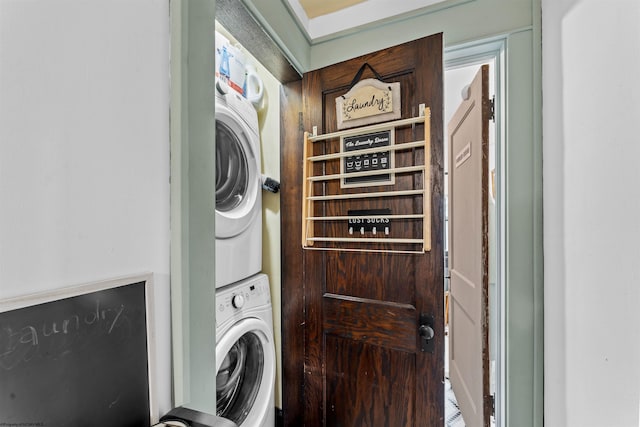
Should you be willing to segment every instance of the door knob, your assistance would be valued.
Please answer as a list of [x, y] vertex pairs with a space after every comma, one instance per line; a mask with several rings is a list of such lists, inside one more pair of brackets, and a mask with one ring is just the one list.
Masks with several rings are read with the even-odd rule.
[[422, 313], [419, 317], [418, 333], [420, 337], [420, 343], [421, 351], [423, 352], [434, 353], [434, 342], [435, 332], [433, 328], [434, 322], [433, 316], [426, 314]]
[[435, 335], [435, 333], [432, 327], [427, 325], [421, 325], [419, 328], [419, 333], [423, 340], [424, 340], [428, 341], [433, 339]]

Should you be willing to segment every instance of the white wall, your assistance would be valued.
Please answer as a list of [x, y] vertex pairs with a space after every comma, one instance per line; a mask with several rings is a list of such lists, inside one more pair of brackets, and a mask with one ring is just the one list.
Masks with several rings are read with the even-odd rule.
[[169, 237], [169, 25], [168, 0], [1, 0], [0, 5], [0, 298], [30, 294], [145, 271], [154, 272], [158, 362], [159, 412], [170, 410]]
[[640, 371], [640, 181], [638, 124], [640, 113], [640, 3], [635, 0], [600, 1], [596, 0], [543, 0], [543, 82], [545, 310], [545, 427], [638, 426]]

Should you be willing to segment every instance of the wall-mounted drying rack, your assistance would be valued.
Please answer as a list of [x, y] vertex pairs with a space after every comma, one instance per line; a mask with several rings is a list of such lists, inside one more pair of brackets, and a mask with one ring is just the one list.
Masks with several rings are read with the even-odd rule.
[[[421, 116], [398, 120], [318, 135], [314, 126], [314, 133], [304, 132], [304, 146], [302, 216], [302, 245], [304, 249], [373, 252], [422, 253], [431, 250], [430, 131], [430, 109], [420, 105]], [[423, 134], [419, 129], [423, 124]]]

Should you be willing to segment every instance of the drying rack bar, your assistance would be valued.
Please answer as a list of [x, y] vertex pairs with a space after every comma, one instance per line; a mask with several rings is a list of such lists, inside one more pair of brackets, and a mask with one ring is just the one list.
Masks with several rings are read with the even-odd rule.
[[344, 242], [367, 243], [386, 243], [419, 244], [423, 244], [423, 239], [383, 238], [359, 238], [355, 237], [351, 238], [341, 238], [337, 237], [333, 238], [327, 237], [310, 237], [305, 240], [317, 242]]
[[395, 128], [425, 122], [425, 116], [419, 116], [411, 118], [398, 120], [391, 122], [387, 122], [355, 128], [319, 135], [309, 135], [308, 139], [310, 142], [314, 142], [346, 136], [356, 135], [368, 132], [374, 132], [380, 130], [387, 129], [391, 126]]
[[336, 216], [322, 216], [308, 217], [307, 220], [314, 221], [320, 221], [324, 220], [328, 221], [343, 220], [351, 220], [375, 218], [377, 217], [389, 219], [423, 219], [425, 215], [421, 214], [391, 215], [381, 214], [383, 215], [370, 215]]
[[349, 178], [355, 178], [365, 176], [382, 175], [386, 175], [392, 173], [399, 174], [403, 173], [418, 172], [422, 172], [426, 168], [422, 165], [420, 166], [416, 166], [396, 168], [382, 169], [372, 171], [368, 171], [353, 173], [344, 173], [328, 175], [319, 176], [307, 177], [308, 180], [315, 182], [326, 181], [348, 177]]
[[360, 193], [344, 194], [331, 195], [315, 196], [308, 196], [306, 200], [317, 201], [339, 200], [352, 199], [365, 198], [388, 197], [398, 196], [413, 195], [420, 195], [424, 194], [424, 191], [420, 189], [421, 190], [403, 190], [383, 192]]
[[349, 152], [334, 153], [309, 157], [308, 160], [314, 162], [319, 161], [323, 161], [342, 158], [353, 156], [354, 154], [361, 155], [383, 152], [408, 150], [414, 148], [419, 148], [424, 146], [424, 140], [416, 141], [396, 144], [389, 146], [378, 147], [358, 150], [357, 153]]
[[335, 251], [346, 252], [369, 253], [384, 253], [407, 254], [423, 254], [425, 250], [405, 250], [387, 249], [357, 248], [353, 248], [321, 247], [307, 246], [304, 248], [308, 250], [325, 251]]

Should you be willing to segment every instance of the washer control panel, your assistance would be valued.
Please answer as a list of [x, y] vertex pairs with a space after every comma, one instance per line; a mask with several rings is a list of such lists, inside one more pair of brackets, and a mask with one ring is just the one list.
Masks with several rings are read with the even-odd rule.
[[244, 305], [244, 297], [242, 293], [238, 293], [238, 294], [232, 296], [231, 301], [233, 307], [239, 309], [241, 309]]
[[255, 308], [261, 308], [271, 303], [270, 294], [269, 283], [266, 275], [261, 274], [256, 278], [220, 289], [216, 293], [216, 324], [219, 325], [231, 318]]

